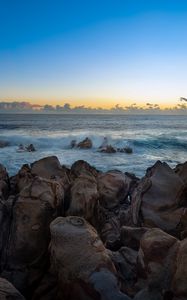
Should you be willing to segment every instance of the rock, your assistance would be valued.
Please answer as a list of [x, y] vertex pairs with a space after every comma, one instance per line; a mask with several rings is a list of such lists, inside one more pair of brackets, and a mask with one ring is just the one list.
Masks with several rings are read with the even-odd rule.
[[[175, 238], [159, 229], [155, 228], [156, 229], [151, 229], [144, 234], [140, 242], [140, 247], [138, 257], [138, 267], [139, 277], [147, 280], [147, 288], [149, 291], [153, 290], [156, 292], [153, 294], [159, 293], [162, 295], [173, 294], [171, 289], [172, 287], [173, 277], [175, 273], [177, 263], [176, 258], [177, 253], [180, 246], [180, 242]], [[153, 300], [154, 298], [149, 297]], [[142, 298], [136, 298], [139, 299], [144, 299]], [[166, 297], [162, 299], [167, 299]], [[149, 299], [148, 297], [145, 299]]]
[[178, 164], [175, 168], [174, 170], [176, 174], [180, 177], [185, 184], [187, 184], [187, 162], [186, 162], [182, 164]]
[[90, 221], [93, 225], [94, 223], [95, 213], [97, 208], [99, 195], [98, 194], [96, 177], [92, 176], [81, 175], [75, 179], [71, 187], [70, 192], [70, 206], [67, 212], [66, 213], [67, 216], [79, 216], [83, 217], [88, 221]]
[[92, 142], [90, 138], [86, 137], [84, 140], [78, 143], [77, 147], [81, 149], [88, 149], [92, 148]]
[[103, 153], [116, 153], [117, 152], [115, 148], [113, 146], [109, 145], [108, 144], [105, 148], [101, 148], [99, 151]]
[[150, 228], [142, 227], [135, 227], [123, 226], [121, 229], [120, 235], [120, 239], [121, 243], [123, 246], [127, 246], [137, 251], [139, 250], [140, 245], [140, 241], [145, 233], [150, 230]]
[[132, 178], [119, 171], [108, 171], [108, 172], [98, 175], [98, 181], [99, 203], [97, 215], [97, 230], [98, 230], [102, 240], [105, 244], [106, 247], [112, 250], [116, 250], [120, 248], [120, 228], [123, 223], [128, 219], [127, 209], [129, 206], [128, 196], [130, 191], [132, 182]]
[[113, 252], [109, 252], [109, 253], [114, 264], [116, 268], [118, 276], [120, 279], [121, 287], [121, 291], [122, 291], [132, 297], [135, 295], [135, 284], [137, 280], [137, 262], [138, 252], [131, 249], [127, 247], [122, 247], [117, 251]]
[[83, 160], [80, 160], [76, 161], [76, 162], [72, 164], [71, 169], [71, 174], [73, 175], [71, 176], [75, 178], [81, 176], [79, 175], [92, 176], [97, 177], [100, 172], [94, 168], [95, 167], [90, 166], [90, 164]]
[[147, 227], [158, 227], [167, 232], [171, 234], [179, 236], [181, 232], [185, 230], [185, 219], [187, 224], [187, 219], [186, 198], [187, 194], [186, 187], [183, 181], [177, 173], [169, 167], [166, 163], [162, 163], [158, 161], [153, 167], [148, 169], [145, 177], [140, 181], [138, 185], [135, 189], [132, 195], [132, 211], [133, 221], [135, 225], [139, 225]]
[[3, 205], [1, 209], [2, 215], [1, 224], [5, 231], [1, 235], [1, 242], [0, 246], [1, 252], [1, 263], [0, 261], [1, 276], [4, 277], [13, 283], [16, 288], [26, 296], [31, 295], [33, 289], [45, 272], [48, 261], [48, 256], [47, 256], [50, 237], [49, 225], [52, 220], [63, 213], [63, 202], [64, 192], [62, 186], [57, 182], [44, 179], [45, 178], [34, 177], [21, 190], [17, 196], [11, 196]]
[[173, 293], [176, 297], [184, 297], [184, 299], [187, 299], [187, 239], [186, 239], [182, 241], [181, 240], [180, 245], [177, 253], [176, 260], [176, 265], [177, 265], [175, 273], [172, 281], [172, 285], [171, 289]]
[[5, 167], [1, 164], [0, 165], [0, 200], [4, 200], [7, 199], [9, 192], [9, 177]]
[[124, 153], [131, 154], [133, 153], [133, 149], [131, 147], [127, 146], [123, 148], [118, 148], [117, 151], [120, 152]]
[[78, 145], [77, 144], [76, 140], [72, 140], [70, 144], [70, 148], [74, 148]]
[[25, 299], [15, 288], [12, 284], [5, 279], [4, 278], [0, 278], [0, 299], [3, 300], [23, 300]]
[[100, 205], [108, 209], [113, 208], [117, 206], [121, 203], [123, 203], [127, 196], [130, 188], [131, 180], [130, 178], [123, 173], [119, 171], [109, 171], [107, 172], [102, 174], [98, 176], [98, 183], [99, 201]]
[[51, 223], [50, 227], [51, 229], [51, 244], [50, 244], [52, 271], [57, 274], [58, 282], [58, 298], [54, 299], [61, 299], [61, 296], [64, 300], [85, 299], [102, 299], [111, 300], [113, 299], [126, 300], [130, 298], [119, 291], [115, 268], [103, 244], [94, 228], [82, 218], [78, 217], [67, 217], [65, 218], [59, 217]]
[[0, 141], [0, 148], [4, 148], [10, 146], [10, 143], [7, 141]]
[[68, 169], [65, 169], [67, 168], [61, 166], [59, 161], [57, 157], [56, 156], [52, 156], [50, 157], [46, 157], [35, 162], [31, 164], [31, 174], [42, 177], [48, 179], [55, 179], [55, 180], [59, 179], [59, 181], [63, 186], [66, 190], [68, 188], [70, 183], [70, 179], [68, 175]]

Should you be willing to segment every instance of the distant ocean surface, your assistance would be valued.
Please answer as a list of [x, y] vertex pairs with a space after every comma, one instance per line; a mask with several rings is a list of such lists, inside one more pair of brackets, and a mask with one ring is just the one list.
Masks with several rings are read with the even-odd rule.
[[[8, 172], [12, 175], [16, 173], [24, 163], [30, 163], [43, 157], [54, 155], [58, 157], [61, 163], [69, 166], [77, 160], [82, 159], [101, 170], [117, 169], [126, 172], [132, 172], [139, 176], [143, 176], [146, 169], [154, 164], [158, 160], [165, 161], [172, 167], [187, 160], [187, 116], [169, 116], [143, 115], [139, 116], [131, 115], [75, 115], [19, 114], [0, 114], [0, 141], [7, 141], [11, 144], [4, 148], [0, 148], [0, 163], [6, 166]], [[133, 154], [119, 153], [110, 154], [102, 153], [97, 151], [102, 142], [104, 137], [107, 137], [110, 144], [115, 147], [123, 147], [127, 145], [133, 148]], [[75, 139], [79, 142], [86, 137], [91, 137], [93, 144], [93, 148], [89, 150], [71, 149], [70, 144], [71, 140]], [[16, 152], [17, 148], [20, 143], [27, 145], [32, 143], [38, 151], [31, 153], [27, 152], [21, 153]]]

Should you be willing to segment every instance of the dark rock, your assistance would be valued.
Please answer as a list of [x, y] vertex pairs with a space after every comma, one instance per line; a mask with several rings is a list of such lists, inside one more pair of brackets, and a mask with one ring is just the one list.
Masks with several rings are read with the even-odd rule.
[[82, 160], [79, 160], [72, 164], [71, 171], [71, 173], [74, 178], [79, 177], [81, 175], [92, 176], [97, 177], [99, 173], [99, 171], [97, 170], [88, 163], [86, 161]]
[[132, 196], [132, 211], [133, 221], [135, 225], [139, 225], [147, 227], [158, 227], [167, 232], [180, 237], [180, 233], [186, 229], [187, 218], [187, 214], [186, 201], [187, 191], [186, 186], [180, 176], [165, 163], [162, 163], [158, 161], [153, 167], [148, 169], [145, 177], [141, 180], [138, 185], [135, 189]]
[[2, 228], [6, 229], [1, 234], [2, 240], [0, 245], [1, 253], [1, 260], [0, 264], [1, 270], [1, 276], [4, 277], [13, 283], [15, 287], [25, 295], [30, 295], [32, 291], [45, 272], [48, 261], [47, 256], [50, 237], [49, 225], [51, 221], [63, 212], [63, 200], [64, 194], [62, 186], [59, 183], [42, 178], [35, 177], [29, 181], [25, 187], [21, 184], [22, 188], [17, 196], [12, 196], [2, 205], [1, 210], [2, 216], [0, 220]]
[[92, 148], [92, 142], [90, 138], [86, 137], [85, 139], [77, 144], [77, 147], [81, 149], [88, 149]]
[[25, 299], [15, 288], [12, 284], [5, 279], [4, 278], [0, 278], [0, 299], [3, 300], [23, 300]]
[[116, 275], [116, 270], [103, 244], [99, 238], [97, 233], [93, 227], [86, 222], [83, 218], [77, 217], [67, 217], [65, 218], [58, 218], [51, 223], [51, 242], [50, 246], [51, 256], [51, 271], [57, 274], [58, 282], [58, 297], [54, 299], [61, 299], [61, 297], [66, 300], [83, 299], [103, 299], [110, 300], [114, 299], [125, 300], [130, 299], [126, 295], [120, 292]]

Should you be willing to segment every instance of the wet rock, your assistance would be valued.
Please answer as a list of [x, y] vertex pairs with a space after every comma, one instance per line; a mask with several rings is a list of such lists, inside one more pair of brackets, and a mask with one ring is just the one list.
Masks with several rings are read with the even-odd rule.
[[92, 142], [90, 138], [86, 137], [85, 139], [77, 144], [77, 147], [81, 149], [88, 149], [92, 148]]
[[105, 148], [101, 148], [99, 151], [99, 152], [106, 153], [116, 153], [117, 151], [113, 146], [109, 145], [108, 144]]
[[4, 278], [0, 278], [0, 299], [3, 300], [23, 300], [25, 299], [15, 288], [12, 284], [5, 279]]
[[0, 141], [0, 148], [4, 148], [10, 146], [10, 143], [7, 141]]
[[70, 148], [74, 148], [78, 145], [77, 144], [76, 140], [72, 140], [70, 144]]
[[132, 154], [133, 153], [133, 149], [131, 147], [127, 146], [123, 148], [118, 148], [117, 151], [123, 153]]
[[179, 236], [182, 231], [185, 230], [185, 220], [187, 220], [186, 198], [187, 194], [186, 186], [180, 176], [165, 163], [162, 163], [158, 161], [153, 167], [148, 169], [145, 177], [141, 180], [136, 188], [133, 193], [132, 198], [132, 211], [133, 221], [135, 225], [139, 225], [147, 227], [158, 227], [167, 232], [171, 234]]
[[58, 300], [61, 297], [66, 300], [83, 299], [104, 299], [108, 300], [117, 299], [126, 300], [130, 298], [119, 291], [115, 268], [103, 244], [94, 228], [82, 218], [78, 217], [67, 217], [65, 218], [58, 218], [51, 223], [51, 242], [50, 246], [51, 256], [52, 271], [57, 274], [58, 282]]

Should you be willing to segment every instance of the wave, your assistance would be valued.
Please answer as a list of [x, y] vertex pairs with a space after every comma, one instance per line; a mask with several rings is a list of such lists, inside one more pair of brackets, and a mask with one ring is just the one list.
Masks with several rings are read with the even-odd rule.
[[[93, 148], [97, 149], [103, 141], [104, 136], [100, 134], [96, 134], [78, 133], [76, 134], [70, 134], [56, 135], [52, 136], [48, 135], [44, 136], [40, 135], [35, 136], [35, 135], [30, 136], [26, 135], [18, 135], [0, 136], [0, 141], [9, 143], [7, 144], [13, 147], [21, 144], [25, 145], [33, 143], [38, 149], [66, 149], [70, 148], [70, 144], [72, 140], [76, 140], [78, 143], [87, 137], [91, 138], [93, 144]], [[187, 140], [181, 138], [161, 136], [155, 137], [147, 136], [139, 138], [130, 137], [126, 138], [123, 136], [119, 136], [116, 134], [112, 135], [104, 135], [108, 138], [108, 143], [117, 148], [122, 148], [126, 146], [130, 146], [137, 150], [140, 149], [169, 149], [167, 148], [174, 149], [187, 150]]]

